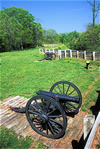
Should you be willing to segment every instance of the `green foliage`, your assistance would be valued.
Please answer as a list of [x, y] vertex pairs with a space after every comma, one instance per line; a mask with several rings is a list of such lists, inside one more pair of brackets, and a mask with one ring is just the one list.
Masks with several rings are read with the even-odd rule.
[[88, 24], [88, 27], [86, 31], [82, 33], [79, 33], [75, 31], [68, 33], [63, 33], [59, 34], [59, 41], [64, 44], [70, 49], [76, 50], [91, 51], [100, 51], [100, 24], [97, 24], [93, 27], [92, 25]]
[[94, 1], [88, 0], [88, 3], [92, 6], [93, 18], [92, 25], [94, 29], [95, 24], [95, 20], [97, 16], [98, 12], [100, 9], [100, 1], [92, 0]]
[[0, 143], [0, 148], [4, 149], [7, 148], [14, 149], [12, 148], [19, 149], [28, 149], [30, 146], [32, 141], [29, 137], [23, 138], [21, 135], [18, 139], [14, 131], [10, 130], [6, 128], [0, 127], [1, 136]]
[[95, 148], [100, 149], [100, 143], [95, 146], [97, 147]]
[[68, 48], [70, 48], [70, 44], [72, 41], [73, 40], [78, 38], [79, 37], [79, 33], [75, 31], [69, 33], [65, 33], [59, 34], [59, 38], [60, 42], [65, 44]]
[[79, 37], [80, 38], [75, 39], [75, 38], [71, 41], [70, 46], [71, 49], [77, 50], [92, 51], [100, 51], [100, 24], [96, 24], [94, 27], [94, 29], [91, 25], [86, 31], [86, 32], [81, 33]]
[[54, 48], [57, 50], [65, 50], [69, 48], [64, 44], [61, 44], [57, 46]]
[[22, 8], [18, 7], [19, 8], [13, 7], [9, 7], [11, 8], [7, 8], [2, 11], [0, 11], [0, 25], [1, 23], [0, 30], [0, 38], [1, 42], [0, 46], [1, 52], [3, 52], [15, 50], [22, 49], [28, 47], [34, 47], [38, 46], [42, 44], [43, 30], [40, 23], [33, 22], [35, 21], [34, 16], [31, 14], [26, 10]]
[[42, 144], [44, 143], [39, 143], [37, 148], [35, 149], [45, 149], [44, 145]]
[[58, 34], [55, 30], [51, 29], [43, 29], [40, 23], [36, 23], [35, 21], [35, 17], [30, 13], [26, 10], [22, 8], [18, 7], [9, 7], [11, 8], [6, 8], [2, 11], [0, 11], [0, 48], [1, 52], [5, 52], [10, 51], [33, 47], [40, 46], [43, 44], [41, 43], [50, 44], [56, 43], [63, 44], [63, 46], [58, 47], [58, 49], [63, 48], [61, 49], [66, 49], [65, 47], [76, 50], [95, 51], [100, 51], [100, 24], [96, 24], [93, 28], [93, 26], [89, 24], [87, 25], [87, 29], [86, 31], [82, 33], [78, 33], [77, 31], [73, 31], [69, 33], [62, 33]]
[[52, 29], [47, 29], [49, 30], [45, 29], [43, 35], [43, 42], [47, 44], [59, 43], [57, 42], [59, 42], [59, 38], [57, 32], [56, 31]]

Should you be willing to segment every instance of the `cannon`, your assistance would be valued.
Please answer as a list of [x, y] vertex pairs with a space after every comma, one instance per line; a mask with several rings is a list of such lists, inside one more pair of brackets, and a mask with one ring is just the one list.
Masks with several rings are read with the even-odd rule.
[[56, 54], [52, 52], [46, 52], [43, 59], [39, 60], [39, 61], [46, 60], [44, 59], [49, 60], [55, 60], [56, 56]]
[[61, 138], [65, 133], [65, 132], [67, 125], [67, 116], [71, 116], [73, 117], [78, 113], [82, 103], [82, 96], [80, 91], [73, 83], [66, 81], [61, 81], [57, 82], [51, 87], [49, 92], [40, 90], [38, 91], [36, 96], [33, 97], [27, 102], [26, 107], [17, 109], [16, 108], [12, 108], [13, 111], [23, 113], [25, 112], [26, 114], [27, 119], [33, 130], [39, 134], [48, 138], [57, 139], [57, 138]]

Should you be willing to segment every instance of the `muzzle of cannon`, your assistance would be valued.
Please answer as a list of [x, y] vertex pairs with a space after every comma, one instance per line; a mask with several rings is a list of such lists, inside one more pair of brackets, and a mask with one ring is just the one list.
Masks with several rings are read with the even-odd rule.
[[13, 111], [21, 113], [26, 113], [26, 117], [30, 125], [34, 131], [43, 136], [54, 139], [61, 138], [65, 133], [65, 132], [67, 125], [67, 117], [65, 116], [74, 116], [78, 113], [82, 103], [82, 96], [80, 91], [73, 83], [66, 81], [60, 81], [58, 82], [57, 82], [51, 87], [49, 92], [40, 90], [36, 93], [39, 95], [33, 97], [27, 102], [26, 107], [22, 108], [12, 108]]
[[52, 97], [50, 98], [62, 100], [62, 102], [66, 101], [65, 102], [69, 101], [72, 102], [79, 103], [79, 98], [72, 97], [70, 96], [57, 93], [54, 93], [40, 90], [36, 93], [39, 95], [42, 95]]

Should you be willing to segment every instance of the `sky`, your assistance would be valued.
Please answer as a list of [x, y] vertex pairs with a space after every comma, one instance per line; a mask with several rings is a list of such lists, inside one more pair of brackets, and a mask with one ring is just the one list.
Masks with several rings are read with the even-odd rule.
[[[12, 0], [0, 0], [1, 4], [0, 9], [3, 10], [3, 7], [8, 8], [13, 6], [15, 7], [19, 7], [23, 8], [27, 10], [35, 17], [35, 21], [39, 23], [40, 22], [44, 30], [45, 29], [51, 29], [56, 30], [57, 33], [62, 33], [75, 31], [76, 30], [78, 32], [83, 32], [86, 30], [86, 26], [88, 23], [92, 23], [93, 14], [92, 13], [92, 6], [86, 1], [88, 0], [66, 0], [60, 1], [62, 0], [57, 0], [53, 1], [53, 0], [50, 1], [46, 0], [42, 1], [42, 0], [37, 1], [33, 0], [16, 0], [18, 1]], [[100, 23], [100, 13], [99, 11], [96, 20], [96, 24], [99, 23]]]

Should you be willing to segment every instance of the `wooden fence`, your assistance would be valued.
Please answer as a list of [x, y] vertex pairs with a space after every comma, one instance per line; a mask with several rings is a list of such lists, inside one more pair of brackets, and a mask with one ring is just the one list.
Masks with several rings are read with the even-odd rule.
[[62, 50], [48, 49], [39, 49], [39, 51], [42, 55], [43, 54], [47, 52], [54, 52], [55, 53], [57, 58], [59, 59], [67, 57], [72, 57], [86, 59], [87, 60], [100, 61], [100, 52], [90, 51], [79, 51], [67, 49], [68, 50]]
[[[95, 123], [95, 122], [91, 131], [88, 137], [85, 147], [84, 149], [90, 149], [97, 129], [100, 122], [100, 112], [98, 114], [97, 118], [96, 119]], [[87, 128], [87, 129], [89, 129]], [[87, 126], [88, 127], [88, 126]]]

